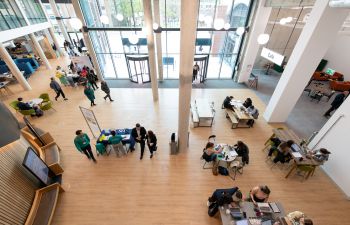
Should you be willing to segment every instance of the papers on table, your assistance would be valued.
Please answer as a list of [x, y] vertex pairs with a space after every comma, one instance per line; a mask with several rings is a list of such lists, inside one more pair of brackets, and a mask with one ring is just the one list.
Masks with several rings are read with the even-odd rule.
[[248, 222], [248, 220], [244, 219], [245, 220], [240, 220], [236, 221], [236, 225], [249, 225]]
[[296, 158], [302, 158], [302, 155], [298, 152], [292, 152], [293, 157]]

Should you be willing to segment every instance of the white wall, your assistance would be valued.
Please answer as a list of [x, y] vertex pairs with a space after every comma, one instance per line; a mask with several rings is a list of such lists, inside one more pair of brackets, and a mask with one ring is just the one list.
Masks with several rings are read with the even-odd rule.
[[[349, 161], [350, 157], [349, 141], [350, 135], [349, 131], [350, 119], [350, 96], [346, 100], [327, 122], [323, 127], [318, 134], [309, 145], [310, 148], [318, 149], [322, 147], [328, 149], [331, 153], [328, 161], [324, 164], [323, 169], [336, 184], [341, 188], [348, 198], [350, 198], [350, 178], [349, 173], [350, 169], [350, 165]], [[342, 115], [344, 115], [338, 121], [336, 120]]]
[[338, 72], [344, 74], [344, 80], [349, 81], [350, 81], [350, 67], [349, 63], [350, 55], [350, 35], [348, 34], [339, 33], [336, 40], [331, 46], [328, 50], [324, 57], [324, 59], [328, 60], [328, 62], [326, 66], [326, 68], [330, 68], [334, 69]]
[[43, 22], [45, 23], [41, 23], [13, 29], [2, 31], [0, 33], [0, 42], [4, 42], [12, 40], [19, 37], [42, 30], [52, 27], [51, 26], [50, 22]]

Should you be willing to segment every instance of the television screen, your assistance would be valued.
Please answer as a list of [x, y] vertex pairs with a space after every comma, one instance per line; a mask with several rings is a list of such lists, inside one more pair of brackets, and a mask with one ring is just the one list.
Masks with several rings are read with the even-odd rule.
[[46, 185], [48, 185], [50, 181], [49, 176], [50, 169], [48, 167], [44, 162], [36, 153], [31, 147], [28, 147], [25, 157], [22, 164], [26, 168], [36, 177], [43, 183]]
[[24, 115], [23, 119], [25, 123], [32, 133], [33, 133], [43, 146], [45, 146], [45, 142], [44, 141], [40, 136], [39, 134], [33, 126], [25, 116]]
[[335, 72], [335, 70], [330, 68], [327, 68], [326, 72], [325, 73], [329, 75], [333, 75]]

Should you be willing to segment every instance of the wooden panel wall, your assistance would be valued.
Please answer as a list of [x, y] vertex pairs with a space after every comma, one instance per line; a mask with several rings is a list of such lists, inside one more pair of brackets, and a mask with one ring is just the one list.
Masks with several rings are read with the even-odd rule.
[[26, 150], [29, 145], [23, 138], [1, 148], [0, 149], [0, 224], [3, 225], [17, 225], [24, 224], [32, 204], [36, 189], [38, 189], [39, 185], [22, 165]]

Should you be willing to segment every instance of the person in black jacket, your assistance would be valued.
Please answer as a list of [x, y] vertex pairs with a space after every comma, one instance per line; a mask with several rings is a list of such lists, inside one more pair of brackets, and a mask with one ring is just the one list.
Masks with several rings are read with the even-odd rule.
[[[137, 143], [140, 143], [141, 151], [140, 160], [142, 160], [145, 146], [146, 130], [143, 126], [142, 128], [139, 123], [137, 123], [135, 128], [132, 129], [131, 134], [131, 135]], [[130, 151], [134, 151], [136, 149], [130, 149]]]
[[156, 151], [157, 145], [157, 139], [154, 133], [152, 132], [154, 131], [148, 130], [147, 133], [146, 137], [147, 141], [147, 144], [151, 155], [150, 156], [151, 159], [153, 156], [153, 152]]
[[337, 95], [331, 104], [331, 108], [324, 114], [325, 117], [329, 117], [331, 116], [330, 113], [335, 110], [338, 109], [343, 102], [345, 100], [349, 93], [349, 91], [345, 91]]
[[231, 105], [231, 101], [233, 98], [233, 96], [227, 96], [223, 102], [223, 106], [224, 108], [233, 110], [233, 106]]
[[110, 94], [110, 90], [106, 82], [107, 81], [101, 81], [101, 90], [105, 92], [106, 94], [107, 95], [103, 98], [106, 100], [107, 96], [112, 103], [114, 100], [112, 100]]
[[242, 160], [243, 164], [249, 164], [249, 149], [247, 145], [241, 141], [238, 141], [236, 145], [234, 145], [234, 147], [238, 155], [238, 156], [242, 157]]
[[252, 102], [251, 98], [247, 98], [243, 104], [244, 107], [247, 108], [248, 108], [253, 105]]
[[96, 83], [97, 77], [94, 72], [93, 70], [88, 70], [87, 78], [93, 89], [94, 90], [98, 89], [99, 88]]

